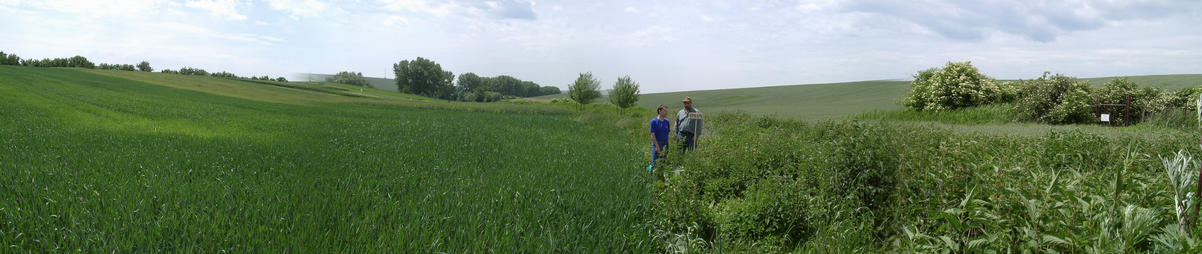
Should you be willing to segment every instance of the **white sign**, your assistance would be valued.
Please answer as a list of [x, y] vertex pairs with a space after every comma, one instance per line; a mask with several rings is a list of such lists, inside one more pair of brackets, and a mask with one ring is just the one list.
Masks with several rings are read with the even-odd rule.
[[1104, 122], [1110, 122], [1110, 115], [1108, 114], [1101, 114], [1101, 121]]

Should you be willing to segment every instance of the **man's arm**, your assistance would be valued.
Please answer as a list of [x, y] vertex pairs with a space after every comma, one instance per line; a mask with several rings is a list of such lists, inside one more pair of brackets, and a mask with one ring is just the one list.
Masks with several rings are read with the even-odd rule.
[[655, 133], [651, 133], [650, 135], [653, 142], [654, 148], [654, 152], [659, 153], [660, 148], [660, 144], [659, 144], [657, 139], [655, 135]]
[[656, 120], [652, 120], [650, 123], [650, 136], [653, 142], [654, 148], [654, 152], [658, 153], [660, 148], [659, 149], [659, 144], [657, 139], [656, 136]]

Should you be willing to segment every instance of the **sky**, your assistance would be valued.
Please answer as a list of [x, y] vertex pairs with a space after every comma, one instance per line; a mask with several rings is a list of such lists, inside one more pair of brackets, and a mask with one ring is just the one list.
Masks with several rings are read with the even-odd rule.
[[908, 78], [917, 72], [953, 61], [970, 61], [985, 74], [998, 79], [1030, 79], [1048, 71], [1079, 77], [1202, 73], [1202, 1], [1072, 1], [938, 1], [922, 0], [808, 1], [568, 1], [278, 0], [256, 1], [222, 0], [126, 0], [120, 1], [0, 0], [0, 50], [27, 58], [49, 58], [82, 55], [97, 63], [136, 63], [146, 59], [157, 69], [188, 67], [246, 75], [296, 78], [295, 73], [361, 72], [366, 76], [393, 78], [392, 64], [424, 56], [456, 74], [471, 72], [484, 76], [507, 75], [565, 89], [581, 72], [591, 72], [608, 88], [619, 76], [629, 75], [640, 84], [643, 93]]

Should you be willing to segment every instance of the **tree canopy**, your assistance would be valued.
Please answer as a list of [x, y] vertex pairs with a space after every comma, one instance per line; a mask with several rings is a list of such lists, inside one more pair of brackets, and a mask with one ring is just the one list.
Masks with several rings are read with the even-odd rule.
[[140, 71], [147, 72], [151, 72], [154, 70], [153, 69], [147, 61], [142, 61], [137, 65], [137, 69]]
[[625, 109], [635, 105], [635, 104], [639, 99], [639, 87], [638, 83], [632, 80], [629, 75], [618, 78], [609, 94], [609, 98], [612, 103], [623, 109]]
[[327, 77], [326, 80], [330, 82], [339, 83], [357, 86], [364, 87], [373, 87], [363, 75], [361, 72], [342, 71], [338, 73], [333, 76]]
[[580, 73], [579, 76], [569, 89], [569, 96], [572, 100], [581, 104], [582, 106], [591, 102], [601, 96], [599, 89], [600, 82], [594, 78], [591, 72], [584, 73]]
[[452, 72], [443, 70], [439, 64], [425, 58], [419, 57], [413, 61], [405, 60], [393, 65], [394, 72], [399, 91], [424, 96], [445, 99], [450, 99], [455, 96], [454, 89], [452, 82], [455, 77]]
[[475, 90], [483, 90], [480, 92], [493, 92], [500, 95], [518, 97], [531, 97], [552, 94], [558, 94], [562, 92], [558, 87], [548, 86], [540, 86], [534, 82], [521, 80], [511, 76], [505, 75], [494, 77], [481, 77], [471, 72], [460, 74], [458, 79], [456, 88], [457, 92], [464, 95], [479, 94]]

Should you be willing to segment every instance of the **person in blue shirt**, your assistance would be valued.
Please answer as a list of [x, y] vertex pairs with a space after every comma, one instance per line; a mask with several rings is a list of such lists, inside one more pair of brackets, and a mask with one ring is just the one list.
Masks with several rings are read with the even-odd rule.
[[658, 116], [650, 121], [650, 129], [652, 140], [652, 149], [653, 155], [651, 165], [647, 167], [649, 172], [653, 171], [657, 159], [662, 156], [663, 153], [666, 149], [668, 144], [670, 129], [670, 121], [666, 119], [668, 108], [663, 105], [658, 105], [657, 110]]

